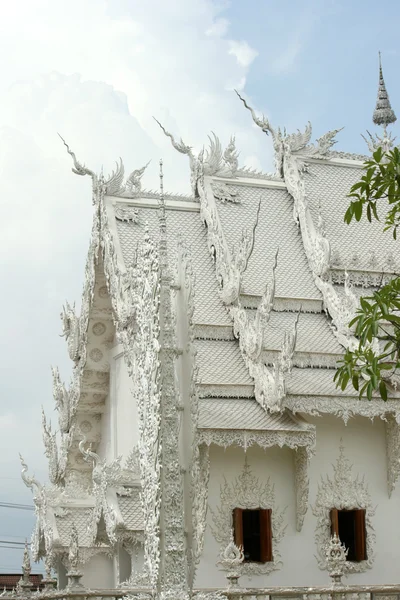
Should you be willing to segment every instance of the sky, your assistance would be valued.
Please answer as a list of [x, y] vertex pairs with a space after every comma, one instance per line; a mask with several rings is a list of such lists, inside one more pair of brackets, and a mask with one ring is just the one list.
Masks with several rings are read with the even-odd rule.
[[[273, 156], [270, 140], [258, 130], [232, 90], [238, 88], [258, 111], [266, 113], [272, 124], [293, 131], [312, 121], [314, 139], [331, 129], [345, 128], [338, 136], [337, 150], [365, 153], [366, 149], [360, 134], [375, 130], [372, 121], [378, 82], [378, 50], [382, 52], [385, 79], [393, 108], [400, 113], [400, 81], [398, 77], [400, 4], [394, 0], [301, 0], [79, 0], [0, 0], [0, 207], [0, 257], [2, 329], [0, 395], [0, 502], [32, 504], [31, 494], [20, 478], [19, 451], [39, 480], [46, 482], [47, 472], [41, 437], [41, 405], [55, 423], [50, 365], [57, 365], [67, 381], [71, 371], [59, 315], [65, 299], [79, 303], [92, 218], [91, 181], [71, 174], [71, 162], [56, 132], [64, 136], [81, 161], [96, 171], [110, 172], [120, 156], [128, 172], [152, 161], [143, 179], [144, 188], [157, 188], [158, 158], [164, 158], [164, 186], [171, 192], [190, 191], [187, 158], [175, 152], [152, 118], [156, 116], [169, 130], [200, 150], [213, 130], [225, 145], [234, 133], [242, 164], [272, 171]], [[24, 541], [33, 527], [33, 513], [0, 507], [0, 540]], [[22, 550], [0, 549], [0, 572], [20, 572]]]

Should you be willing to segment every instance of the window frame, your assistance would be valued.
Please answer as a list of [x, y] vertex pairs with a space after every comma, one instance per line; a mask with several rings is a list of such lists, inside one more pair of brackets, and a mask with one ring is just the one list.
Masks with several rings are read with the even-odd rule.
[[367, 541], [366, 518], [366, 509], [362, 508], [342, 509], [334, 508], [330, 510], [331, 534], [332, 535], [336, 534], [340, 540], [339, 529], [339, 512], [351, 512], [355, 513], [355, 532], [354, 536], [355, 550], [355, 560], [348, 560], [348, 562], [359, 563], [368, 560], [367, 551]]
[[234, 508], [232, 512], [233, 527], [234, 543], [244, 551], [243, 512], [251, 510], [252, 511], [258, 511], [260, 514], [260, 561], [250, 560], [245, 560], [246, 563], [258, 563], [263, 564], [273, 562], [273, 543], [272, 520], [272, 508], [267, 509], [259, 508], [250, 509]]

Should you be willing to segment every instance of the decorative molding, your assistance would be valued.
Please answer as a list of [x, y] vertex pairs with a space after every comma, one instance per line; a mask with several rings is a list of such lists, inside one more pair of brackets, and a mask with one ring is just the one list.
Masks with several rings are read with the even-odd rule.
[[284, 400], [284, 406], [295, 414], [298, 413], [304, 413], [313, 416], [320, 416], [323, 414], [330, 414], [343, 419], [344, 423], [347, 424], [350, 418], [356, 415], [368, 418], [372, 420], [378, 417], [385, 420], [388, 415], [393, 415], [397, 423], [400, 423], [400, 404], [399, 400], [392, 400], [384, 401], [377, 397], [371, 401], [358, 399], [353, 397], [346, 397], [340, 398], [332, 396], [307, 396], [287, 395]]
[[390, 499], [400, 475], [400, 425], [393, 416], [387, 415], [385, 422], [386, 444], [387, 468], [387, 472], [388, 494]]
[[[220, 502], [215, 511], [210, 508], [213, 522], [211, 529], [215, 539], [220, 545], [220, 554], [222, 556], [231, 539], [232, 529], [232, 513], [234, 508], [251, 509], [271, 509], [273, 560], [265, 563], [244, 562], [237, 566], [237, 570], [240, 575], [255, 575], [268, 574], [282, 567], [282, 562], [279, 550], [279, 544], [285, 533], [284, 516], [285, 509], [279, 510], [275, 500], [275, 491], [269, 477], [265, 484], [261, 482], [252, 473], [246, 457], [242, 473], [229, 484], [225, 478], [220, 490]], [[222, 569], [227, 570], [227, 565], [220, 563]]]
[[[292, 367], [322, 369], [336, 369], [338, 361], [343, 356], [340, 354], [327, 354], [307, 352], [296, 351], [293, 356], [292, 361]], [[261, 360], [267, 365], [272, 365], [276, 363], [279, 358], [279, 350], [267, 350], [263, 349], [261, 356]]]
[[214, 444], [226, 449], [228, 446], [238, 446], [246, 450], [255, 444], [264, 449], [276, 446], [281, 448], [285, 446], [291, 449], [296, 450], [300, 448], [305, 448], [309, 458], [315, 453], [316, 436], [314, 428], [307, 431], [285, 431], [269, 430], [265, 431], [243, 430], [199, 429], [198, 443], [208, 445]]
[[360, 573], [372, 568], [375, 557], [374, 549], [376, 537], [372, 522], [375, 512], [364, 476], [357, 475], [353, 477], [353, 466], [344, 453], [344, 448], [341, 442], [339, 454], [336, 464], [333, 468], [334, 474], [333, 479], [321, 477], [314, 506], [312, 508], [313, 513], [317, 518], [315, 537], [318, 555], [317, 557], [319, 569], [328, 569], [326, 549], [330, 541], [331, 533], [330, 511], [335, 508], [339, 510], [365, 509], [367, 559], [359, 562], [346, 562], [344, 569], [345, 573]]
[[372, 287], [379, 287], [385, 285], [393, 279], [398, 273], [392, 272], [361, 270], [346, 270], [342, 269], [336, 265], [333, 265], [330, 270], [331, 280], [333, 284], [339, 284], [343, 285], [346, 281], [347, 276], [348, 283], [355, 286], [369, 289]]

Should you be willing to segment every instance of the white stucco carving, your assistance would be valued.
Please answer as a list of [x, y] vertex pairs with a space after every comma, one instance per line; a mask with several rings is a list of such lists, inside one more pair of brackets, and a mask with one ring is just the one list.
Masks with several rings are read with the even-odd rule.
[[312, 508], [314, 516], [318, 518], [315, 534], [315, 538], [318, 554], [317, 558], [319, 567], [323, 570], [327, 568], [326, 548], [330, 541], [331, 531], [330, 511], [334, 508], [341, 510], [365, 509], [367, 560], [356, 562], [345, 562], [345, 573], [360, 573], [372, 567], [375, 557], [375, 545], [376, 537], [372, 521], [375, 511], [365, 478], [359, 475], [353, 475], [353, 466], [345, 454], [343, 445], [341, 443], [338, 460], [333, 468], [334, 473], [333, 480], [329, 476], [321, 477], [315, 502]]
[[[269, 479], [263, 484], [252, 472], [246, 457], [244, 466], [240, 475], [230, 483], [225, 479], [220, 491], [220, 502], [214, 511], [210, 508], [212, 516], [212, 532], [217, 542], [221, 545], [220, 553], [222, 556], [231, 539], [232, 525], [232, 512], [234, 508], [251, 509], [272, 509], [271, 515], [273, 535], [272, 539], [273, 551], [273, 560], [265, 563], [244, 562], [237, 566], [238, 572], [242, 575], [254, 575], [267, 574], [280, 568], [282, 562], [279, 550], [279, 544], [285, 532], [284, 515], [285, 510], [280, 509], [276, 506], [274, 486]], [[221, 568], [228, 569], [222, 560]]]

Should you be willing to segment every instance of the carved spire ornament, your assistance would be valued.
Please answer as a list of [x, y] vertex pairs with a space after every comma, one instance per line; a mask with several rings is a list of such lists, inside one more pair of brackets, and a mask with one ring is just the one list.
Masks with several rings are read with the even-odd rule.
[[179, 433], [180, 427], [179, 406], [179, 394], [175, 384], [175, 359], [177, 352], [175, 346], [171, 300], [171, 277], [168, 262], [166, 221], [162, 161], [160, 161], [160, 186], [159, 219], [160, 238], [159, 247], [160, 314], [159, 355], [159, 390], [161, 405], [160, 433], [158, 442], [161, 447], [160, 487], [161, 491], [160, 538], [160, 564], [158, 584], [160, 590], [173, 592], [178, 596], [185, 595], [188, 589], [188, 570], [184, 518], [183, 475], [181, 469], [179, 451]]
[[366, 143], [370, 152], [373, 152], [380, 147], [384, 152], [388, 152], [393, 148], [395, 139], [391, 134], [387, 132], [387, 126], [396, 122], [397, 118], [391, 106], [383, 75], [381, 59], [381, 54], [379, 51], [379, 81], [377, 99], [375, 109], [373, 113], [373, 123], [382, 127], [383, 129], [383, 136], [373, 135], [368, 131], [367, 132], [368, 138], [362, 136]]
[[381, 126], [386, 130], [386, 127], [390, 124], [396, 122], [397, 118], [391, 106], [384, 79], [383, 74], [381, 60], [381, 54], [379, 51], [379, 84], [376, 105], [373, 115], [373, 120], [374, 124]]

